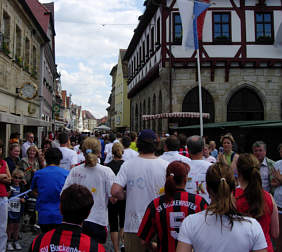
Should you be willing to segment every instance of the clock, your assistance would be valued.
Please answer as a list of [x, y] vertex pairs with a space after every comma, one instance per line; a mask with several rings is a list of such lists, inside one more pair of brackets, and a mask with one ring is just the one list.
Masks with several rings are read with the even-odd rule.
[[25, 83], [21, 86], [20, 91], [20, 96], [25, 99], [30, 100], [31, 100], [37, 96], [37, 86], [35, 84], [28, 82], [26, 83]]

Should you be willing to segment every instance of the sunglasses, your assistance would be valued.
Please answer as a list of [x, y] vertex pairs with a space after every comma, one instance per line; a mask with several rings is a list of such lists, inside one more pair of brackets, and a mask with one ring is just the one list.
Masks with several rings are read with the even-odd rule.
[[19, 179], [19, 180], [23, 179], [23, 177], [13, 176], [14, 179]]

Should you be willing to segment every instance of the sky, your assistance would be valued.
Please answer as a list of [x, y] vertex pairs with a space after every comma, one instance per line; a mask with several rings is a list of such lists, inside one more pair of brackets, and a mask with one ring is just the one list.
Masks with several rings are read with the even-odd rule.
[[[144, 12], [143, 0], [53, 0], [55, 4], [56, 56], [56, 63], [61, 76], [61, 81], [63, 90], [67, 90], [68, 95], [72, 94], [72, 102], [83, 107], [83, 109], [89, 110], [98, 119], [108, 114], [106, 108], [110, 105], [107, 103], [111, 90], [111, 86], [112, 82], [110, 72], [113, 66], [117, 64], [118, 60], [119, 49], [127, 49], [133, 35], [133, 31], [136, 27], [138, 23], [138, 17]], [[52, 0], [38, 0], [42, 3], [50, 2]]]

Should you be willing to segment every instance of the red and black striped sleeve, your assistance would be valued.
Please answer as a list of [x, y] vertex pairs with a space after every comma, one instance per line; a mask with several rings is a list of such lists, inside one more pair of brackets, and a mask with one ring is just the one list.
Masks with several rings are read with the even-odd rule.
[[204, 198], [203, 198], [199, 195], [195, 195], [195, 202], [196, 208], [195, 213], [200, 212], [206, 209], [208, 205], [208, 204]]
[[137, 235], [142, 239], [147, 242], [151, 242], [150, 241], [156, 232], [155, 217], [155, 213], [156, 211], [154, 201], [152, 201], [148, 206], [144, 215], [141, 223], [139, 227], [138, 233]]

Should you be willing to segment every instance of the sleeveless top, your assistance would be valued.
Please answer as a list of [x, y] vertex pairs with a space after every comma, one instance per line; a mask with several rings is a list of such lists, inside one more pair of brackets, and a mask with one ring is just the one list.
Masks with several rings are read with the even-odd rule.
[[226, 160], [228, 165], [232, 165], [231, 164], [236, 153], [233, 151], [229, 154], [225, 153], [223, 154]]
[[[8, 196], [6, 188], [6, 185], [4, 183], [0, 183], [0, 197], [6, 197]], [[6, 162], [3, 160], [1, 160], [0, 163], [0, 174], [6, 174], [7, 172], [6, 173], [7, 166]]]
[[[275, 251], [273, 249], [271, 240], [270, 235], [270, 229], [271, 217], [273, 210], [273, 203], [270, 195], [267, 191], [263, 190], [264, 194], [265, 207], [264, 211], [264, 215], [257, 219], [261, 226], [265, 236], [267, 244], [267, 252], [271, 252]], [[235, 194], [237, 210], [242, 213], [247, 213], [249, 208], [248, 202], [244, 196], [244, 190], [240, 188], [236, 188]]]

